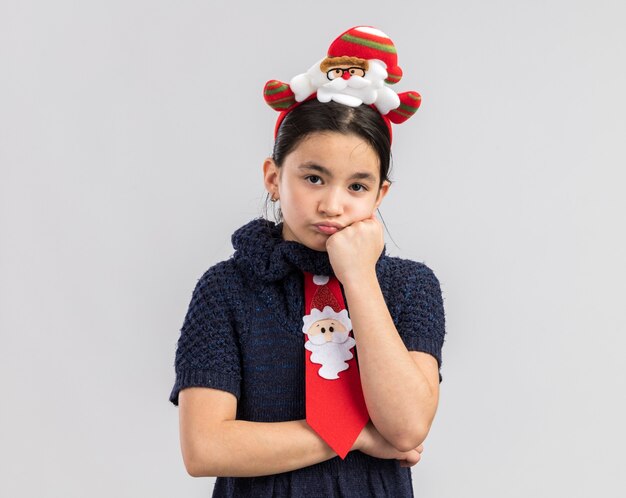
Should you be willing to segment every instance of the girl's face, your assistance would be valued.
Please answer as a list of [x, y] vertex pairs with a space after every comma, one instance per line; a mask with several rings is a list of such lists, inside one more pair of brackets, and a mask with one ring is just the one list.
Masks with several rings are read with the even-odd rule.
[[283, 236], [285, 240], [297, 241], [314, 250], [325, 251], [326, 240], [335, 232], [356, 222], [370, 217], [381, 202], [390, 185], [386, 180], [380, 188], [379, 158], [375, 151], [366, 141], [354, 134], [345, 135], [337, 132], [317, 132], [308, 136], [291, 152], [285, 157], [282, 167], [278, 168], [272, 159], [268, 158], [264, 164], [265, 185], [270, 194], [279, 199], [283, 218]]

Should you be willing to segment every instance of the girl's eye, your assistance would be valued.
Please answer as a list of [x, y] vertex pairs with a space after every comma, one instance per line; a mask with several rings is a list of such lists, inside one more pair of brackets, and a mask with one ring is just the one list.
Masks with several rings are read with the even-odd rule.
[[363, 185], [361, 184], [356, 183], [351, 186], [353, 187], [360, 187], [357, 189], [353, 189], [354, 191], [359, 192], [366, 190], [368, 189]]
[[309, 175], [304, 178], [314, 184], [317, 184], [315, 180], [321, 180], [321, 178], [319, 176], [315, 175]]

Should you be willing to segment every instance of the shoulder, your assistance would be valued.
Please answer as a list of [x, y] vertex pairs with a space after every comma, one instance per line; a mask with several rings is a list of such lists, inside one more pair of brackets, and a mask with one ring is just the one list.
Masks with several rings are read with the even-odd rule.
[[380, 278], [385, 284], [390, 285], [402, 292], [420, 290], [425, 292], [429, 290], [440, 293], [440, 284], [439, 280], [432, 269], [424, 263], [395, 256], [384, 256], [381, 260]]
[[408, 350], [427, 352], [435, 357], [440, 368], [442, 361], [441, 353], [445, 334], [445, 314], [443, 298], [439, 281], [432, 269], [424, 263], [397, 257], [390, 257], [385, 260], [384, 285], [381, 281], [381, 289], [387, 289], [386, 299], [398, 331]]
[[390, 310], [400, 321], [405, 320], [408, 329], [410, 322], [420, 322], [420, 328], [434, 326], [443, 333], [445, 319], [444, 302], [440, 282], [432, 269], [424, 263], [398, 257], [386, 257], [380, 273], [379, 280], [383, 294], [390, 306]]
[[213, 289], [216, 287], [230, 286], [238, 277], [238, 273], [232, 258], [216, 263], [204, 272], [198, 281], [197, 288], [202, 289]]
[[232, 258], [218, 262], [207, 269], [197, 281], [194, 291], [194, 301], [204, 303], [220, 304], [230, 308], [241, 299], [241, 293], [243, 289], [243, 282], [240, 273]]

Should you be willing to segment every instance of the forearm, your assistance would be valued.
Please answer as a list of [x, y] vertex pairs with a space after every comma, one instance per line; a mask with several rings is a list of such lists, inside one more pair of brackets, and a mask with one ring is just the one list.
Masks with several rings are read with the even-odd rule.
[[396, 329], [387, 307], [375, 273], [363, 274], [343, 282], [356, 342], [360, 373], [364, 395], [370, 416], [375, 426], [385, 438], [400, 449], [418, 446], [426, 436], [436, 409], [437, 395], [431, 389], [427, 379], [409, 353]]
[[186, 463], [189, 473], [194, 476], [212, 476], [253, 477], [291, 471], [330, 459], [337, 455], [309, 426], [304, 420], [270, 423], [251, 422], [238, 420], [226, 420], [213, 427], [210, 432], [194, 435], [192, 461]]

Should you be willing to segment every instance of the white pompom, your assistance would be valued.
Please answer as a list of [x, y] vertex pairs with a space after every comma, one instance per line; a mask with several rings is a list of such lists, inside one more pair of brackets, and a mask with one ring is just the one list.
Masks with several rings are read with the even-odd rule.
[[313, 282], [317, 285], [321, 286], [327, 284], [329, 281], [329, 276], [319, 275], [314, 275], [313, 278]]

